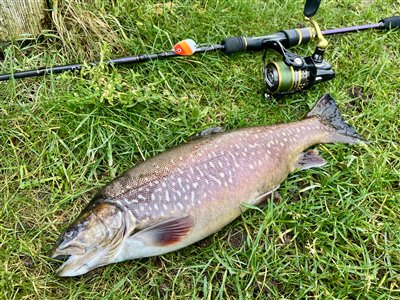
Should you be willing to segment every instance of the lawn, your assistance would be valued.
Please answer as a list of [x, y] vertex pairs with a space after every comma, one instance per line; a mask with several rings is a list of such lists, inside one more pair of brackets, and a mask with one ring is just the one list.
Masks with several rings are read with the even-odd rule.
[[[358, 33], [327, 37], [330, 43], [325, 56], [338, 75], [334, 80], [317, 85], [307, 92], [276, 100], [265, 99], [261, 68], [262, 53], [243, 53], [227, 56], [218, 52], [115, 68], [100, 66], [86, 69], [81, 72], [11, 81], [0, 84], [0, 298], [9, 299], [360, 299], [400, 299], [400, 106], [399, 31], [366, 31]], [[320, 96], [328, 92], [335, 97], [344, 117], [370, 144], [352, 146], [340, 144], [316, 146], [328, 163], [325, 167], [292, 173], [279, 189], [282, 201], [245, 212], [239, 219], [203, 241], [179, 251], [158, 257], [129, 261], [100, 268], [76, 278], [58, 278], [54, 272], [60, 264], [48, 256], [59, 235], [80, 212], [96, 191], [118, 175], [143, 160], [185, 141], [192, 135], [212, 126], [219, 126], [229, 129], [300, 120]], [[170, 2], [117, 0], [109, 1], [92, 0], [85, 4], [55, 1], [53, 30], [28, 43], [15, 42], [2, 45], [0, 73], [57, 65], [169, 50], [179, 40], [191, 38], [199, 43], [217, 43], [229, 36], [259, 36], [303, 25], [303, 1], [178, 1]], [[378, 22], [382, 18], [400, 14], [400, 3], [395, 0], [325, 0], [315, 18], [323, 29]], [[315, 42], [290, 49], [301, 54], [313, 53]]]

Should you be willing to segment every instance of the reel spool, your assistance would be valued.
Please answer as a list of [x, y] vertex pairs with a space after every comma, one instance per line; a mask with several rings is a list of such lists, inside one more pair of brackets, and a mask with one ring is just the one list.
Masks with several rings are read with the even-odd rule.
[[[318, 44], [313, 54], [307, 57], [296, 54], [289, 51], [282, 45], [280, 41], [268, 41], [264, 44], [265, 48], [263, 59], [263, 64], [264, 82], [266, 86], [266, 97], [281, 97], [311, 88], [314, 84], [330, 80], [334, 78], [335, 74], [330, 64], [323, 60], [323, 56], [328, 43], [322, 33], [318, 24], [311, 18], [316, 12], [319, 6], [320, 1], [307, 0], [304, 11], [305, 19], [311, 23], [316, 31], [311, 34], [318, 37]], [[282, 55], [282, 61], [275, 62], [271, 62], [265, 65], [265, 59], [268, 48], [276, 51]]]

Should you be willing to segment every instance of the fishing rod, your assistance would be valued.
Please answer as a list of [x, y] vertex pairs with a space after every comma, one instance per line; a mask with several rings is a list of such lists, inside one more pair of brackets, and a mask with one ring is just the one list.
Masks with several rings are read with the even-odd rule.
[[[264, 79], [267, 89], [267, 95], [280, 97], [297, 91], [309, 89], [313, 84], [332, 79], [335, 75], [330, 65], [323, 60], [323, 55], [328, 44], [324, 36], [334, 35], [361, 31], [370, 29], [385, 30], [400, 28], [400, 15], [382, 19], [377, 23], [325, 30], [321, 31], [313, 17], [319, 8], [320, 0], [306, 0], [304, 11], [305, 19], [313, 25], [309, 27], [285, 30], [259, 37], [244, 37], [240, 36], [223, 39], [220, 44], [198, 45], [191, 39], [184, 40], [176, 44], [171, 51], [149, 54], [143, 54], [110, 59], [103, 62], [107, 65], [118, 65], [140, 63], [151, 60], [172, 58], [178, 56], [189, 56], [195, 54], [216, 51], [220, 51], [228, 55], [239, 52], [250, 51], [266, 51], [270, 49], [274, 50], [282, 55], [282, 62], [272, 62], [264, 66]], [[12, 79], [40, 76], [51, 74], [57, 74], [69, 71], [78, 71], [86, 66], [83, 64], [72, 64], [60, 66], [47, 67], [31, 70], [4, 74], [0, 74], [0, 82]], [[312, 56], [307, 57], [301, 56], [290, 52], [286, 49], [312, 41], [316, 36], [318, 40], [318, 45]], [[99, 65], [100, 61], [88, 63], [89, 67]], [[265, 63], [265, 52], [262, 62]]]
[[[249, 51], [259, 51], [264, 50], [264, 45], [269, 41], [275, 40], [279, 41], [286, 47], [290, 47], [307, 43], [315, 37], [312, 28], [295, 29], [285, 30], [268, 35], [259, 37], [233, 37], [224, 39], [220, 44], [214, 44], [196, 48], [193, 53], [202, 53], [216, 51], [221, 51], [228, 55], [238, 52]], [[400, 28], [400, 16], [397, 16], [383, 19], [378, 23], [331, 29], [322, 31], [322, 34], [325, 36], [357, 32], [369, 29], [387, 30], [391, 29]], [[80, 70], [86, 66], [82, 64], [70, 64], [68, 65], [49, 67], [26, 71], [4, 74], [0, 74], [0, 81], [5, 81], [14, 78], [23, 78], [47, 75], [52, 73], [57, 74], [69, 71], [75, 71]], [[165, 51], [157, 53], [129, 56], [106, 60], [104, 63], [108, 65], [118, 65], [125, 64], [140, 63], [152, 60], [182, 56], [174, 51]], [[100, 61], [88, 63], [89, 66], [95, 66], [100, 64]]]

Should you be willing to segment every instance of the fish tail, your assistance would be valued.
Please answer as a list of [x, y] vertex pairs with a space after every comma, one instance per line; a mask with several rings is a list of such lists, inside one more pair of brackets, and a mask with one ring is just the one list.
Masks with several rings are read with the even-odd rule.
[[329, 94], [324, 94], [326, 95], [322, 96], [307, 115], [307, 117], [317, 117], [326, 125], [328, 125], [334, 129], [334, 133], [329, 138], [328, 142], [332, 143], [337, 142], [347, 143], [349, 144], [360, 143], [361, 141], [365, 142], [365, 139], [358, 134], [354, 128], [346, 123], [342, 117], [335, 101], [333, 97]]

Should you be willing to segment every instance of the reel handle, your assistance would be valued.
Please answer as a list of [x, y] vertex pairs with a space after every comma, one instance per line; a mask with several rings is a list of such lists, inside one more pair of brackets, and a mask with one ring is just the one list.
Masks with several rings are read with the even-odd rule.
[[305, 6], [304, 9], [304, 13], [305, 17], [311, 18], [311, 17], [315, 15], [320, 5], [321, 0], [306, 0]]

